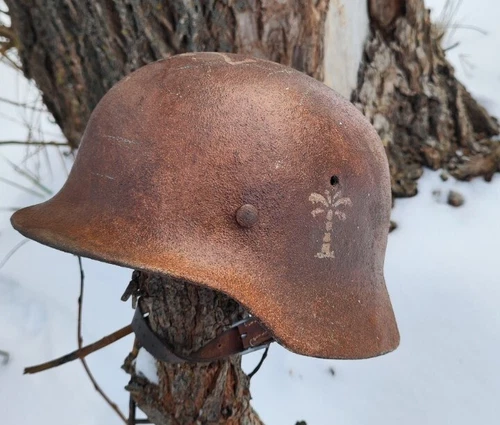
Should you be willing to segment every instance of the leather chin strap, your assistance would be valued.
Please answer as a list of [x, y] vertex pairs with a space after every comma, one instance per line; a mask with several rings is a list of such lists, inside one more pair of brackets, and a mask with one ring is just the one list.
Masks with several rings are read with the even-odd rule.
[[223, 359], [230, 356], [238, 354], [245, 354], [252, 351], [267, 347], [274, 340], [269, 331], [262, 326], [254, 317], [250, 317], [240, 322], [236, 323], [230, 328], [219, 335], [198, 350], [188, 355], [184, 355], [177, 352], [169, 344], [158, 337], [150, 327], [149, 322], [140, 309], [140, 304], [138, 302], [131, 326], [140, 345], [146, 349], [150, 354], [158, 360], [169, 363], [189, 363], [210, 362]]

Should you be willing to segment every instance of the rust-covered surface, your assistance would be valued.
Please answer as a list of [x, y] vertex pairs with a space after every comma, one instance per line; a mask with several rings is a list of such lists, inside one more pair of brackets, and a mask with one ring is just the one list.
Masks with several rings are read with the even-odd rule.
[[112, 88], [94, 110], [86, 129], [73, 169], [63, 189], [49, 201], [14, 213], [12, 224], [24, 235], [55, 248], [123, 266], [167, 274], [223, 291], [244, 305], [271, 331], [278, 342], [296, 353], [327, 358], [365, 358], [391, 351], [398, 345], [399, 337], [383, 274], [391, 201], [389, 170], [383, 147], [374, 129], [354, 107], [318, 81], [283, 65], [245, 56], [215, 53], [198, 53], [177, 56], [142, 67]]

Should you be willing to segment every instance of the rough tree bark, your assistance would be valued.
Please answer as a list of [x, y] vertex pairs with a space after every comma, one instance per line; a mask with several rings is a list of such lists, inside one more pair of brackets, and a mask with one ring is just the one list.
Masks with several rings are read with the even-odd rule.
[[318, 78], [322, 79], [323, 24], [327, 9], [327, 0], [284, 1], [264, 0], [217, 1], [213, 0], [174, 0], [99, 0], [88, 2], [73, 0], [9, 0], [7, 3], [15, 31], [19, 39], [19, 51], [25, 75], [35, 80], [43, 95], [43, 100], [72, 146], [77, 147], [90, 114], [102, 96], [123, 76], [150, 62], [176, 54], [192, 51], [214, 51], [247, 53], [289, 65]]
[[[233, 356], [225, 360], [206, 364], [172, 364], [157, 362], [157, 371], [159, 378], [159, 385], [154, 385], [135, 371], [134, 356], [130, 355], [125, 361], [124, 368], [132, 376], [127, 389], [151, 421], [156, 424], [209, 424], [222, 423], [230, 425], [256, 425], [262, 423], [250, 405], [249, 379], [241, 369], [241, 356]], [[167, 277], [135, 271], [132, 278], [133, 292], [140, 297], [142, 311], [149, 313], [149, 322], [156, 333], [176, 347], [179, 353], [187, 355], [196, 350], [234, 323], [246, 317], [246, 312], [234, 301], [223, 294]]]
[[[42, 92], [44, 101], [73, 147], [77, 147], [91, 111], [110, 87], [126, 74], [149, 62], [187, 51], [244, 52], [290, 65], [318, 79], [324, 79], [325, 21], [329, 7], [342, 22], [345, 0], [96, 0], [89, 2], [74, 0], [6, 0], [25, 75], [35, 81]], [[424, 165], [434, 168], [444, 167], [460, 179], [482, 174], [488, 178], [498, 167], [500, 151], [490, 137], [498, 133], [498, 124], [474, 100], [453, 76], [453, 68], [447, 62], [422, 0], [367, 0], [370, 6], [371, 32], [364, 49], [364, 60], [360, 65], [358, 85], [351, 98], [377, 128], [386, 147], [390, 162], [394, 196], [409, 196], [416, 193], [416, 183]], [[125, 369], [132, 375], [128, 390], [155, 424], [221, 423], [240, 424], [256, 424], [261, 422], [249, 405], [248, 380], [241, 369], [239, 356], [209, 365], [157, 365], [161, 384], [156, 386], [135, 373], [132, 355], [125, 363]], [[135, 272], [134, 279], [153, 326], [158, 333], [187, 351], [195, 349], [218, 332], [245, 314], [238, 305], [219, 294], [164, 277]]]
[[435, 169], [444, 168], [460, 180], [482, 175], [489, 180], [498, 169], [500, 162], [500, 145], [491, 138], [499, 132], [498, 122], [481, 107], [454, 76], [454, 69], [446, 60], [436, 28], [431, 24], [429, 13], [425, 8], [422, 0], [370, 0], [370, 7], [373, 35], [366, 44], [364, 60], [360, 69], [358, 89], [353, 93], [352, 100], [372, 122], [385, 145], [391, 167], [392, 187], [394, 196], [411, 196], [417, 193], [417, 179], [421, 176], [423, 165]]

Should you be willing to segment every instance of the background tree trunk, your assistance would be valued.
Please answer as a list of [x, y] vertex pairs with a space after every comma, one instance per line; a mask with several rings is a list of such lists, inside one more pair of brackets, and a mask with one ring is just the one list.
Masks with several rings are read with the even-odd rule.
[[322, 66], [324, 18], [327, 10], [327, 0], [284, 1], [264, 0], [208, 0], [98, 0], [87, 2], [76, 0], [11, 0], [7, 2], [15, 31], [19, 39], [19, 51], [25, 75], [35, 80], [43, 95], [43, 100], [73, 147], [77, 147], [91, 112], [103, 95], [121, 78], [147, 63], [177, 54], [193, 51], [214, 51], [247, 53], [292, 66], [317, 78], [322, 78]]
[[[483, 174], [487, 178], [498, 169], [500, 151], [490, 138], [498, 132], [498, 124], [474, 100], [453, 75], [453, 69], [447, 61], [422, 0], [114, 0], [96, 0], [89, 2], [74, 0], [6, 0], [25, 75], [35, 81], [42, 92], [45, 103], [73, 147], [77, 147], [90, 113], [104, 94], [123, 76], [147, 63], [176, 54], [191, 51], [244, 52], [292, 66], [327, 83], [348, 96], [353, 88], [352, 99], [377, 129], [386, 147], [390, 163], [393, 193], [397, 196], [415, 195], [422, 167], [445, 168], [461, 179]], [[156, 424], [219, 423], [252, 424], [260, 421], [249, 405], [248, 380], [240, 368], [240, 358], [236, 357], [208, 365], [157, 365], [161, 384], [157, 386], [136, 375], [132, 356], [124, 364], [132, 377], [128, 388], [139, 405]], [[219, 294], [164, 277], [136, 273], [134, 278], [157, 332], [186, 351], [194, 349], [244, 314], [239, 306]], [[359, 46], [352, 44], [353, 34], [360, 39]], [[354, 13], [362, 19], [353, 21]]]
[[498, 123], [475, 101], [462, 84], [455, 79], [453, 67], [446, 61], [445, 54], [440, 44], [439, 30], [431, 24], [429, 13], [425, 8], [422, 0], [370, 0], [370, 7], [373, 35], [365, 45], [364, 60], [361, 66], [358, 88], [353, 94], [352, 99], [374, 125], [386, 147], [391, 169], [393, 195], [398, 196], [411, 196], [417, 193], [417, 179], [422, 175], [423, 165], [434, 169], [445, 168], [456, 178], [465, 179], [481, 175], [488, 179], [498, 170], [500, 155], [499, 144], [491, 140], [499, 131]]

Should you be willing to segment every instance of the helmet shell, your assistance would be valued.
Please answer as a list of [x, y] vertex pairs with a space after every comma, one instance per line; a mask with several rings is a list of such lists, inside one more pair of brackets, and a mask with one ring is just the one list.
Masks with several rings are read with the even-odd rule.
[[385, 353], [397, 348], [399, 336], [383, 273], [391, 205], [390, 176], [385, 152], [377, 133], [357, 109], [325, 85], [289, 67], [248, 56], [217, 53], [191, 53], [148, 64], [120, 81], [104, 96], [91, 115], [75, 162], [64, 188], [47, 202], [20, 210], [13, 215], [12, 223], [23, 235], [60, 250], [127, 267], [172, 275], [228, 294], [257, 316], [283, 346], [299, 354], [327, 358], [365, 358]]

